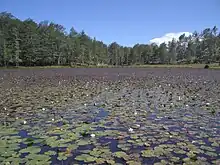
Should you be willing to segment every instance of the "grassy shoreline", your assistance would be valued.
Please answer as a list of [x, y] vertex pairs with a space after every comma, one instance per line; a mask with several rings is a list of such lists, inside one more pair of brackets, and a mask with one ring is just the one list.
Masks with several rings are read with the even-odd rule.
[[[152, 65], [137, 65], [121, 66], [103, 65], [93, 65], [85, 66], [87, 65], [77, 66], [78, 65], [72, 66], [62, 66], [64, 65], [58, 66], [32, 66], [24, 67], [26, 66], [12, 67], [0, 67], [0, 69], [50, 69], [67, 68], [195, 68], [199, 69], [200, 68], [204, 68], [205, 64], [182, 64], [178, 65], [174, 64], [175, 65], [167, 64], [169, 65], [163, 64], [154, 64]], [[220, 69], [220, 66], [217, 64], [209, 64], [209, 68], [212, 69]]]

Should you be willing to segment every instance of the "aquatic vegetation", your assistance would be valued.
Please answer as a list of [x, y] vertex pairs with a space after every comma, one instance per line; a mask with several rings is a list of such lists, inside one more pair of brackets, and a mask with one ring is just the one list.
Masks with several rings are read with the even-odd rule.
[[[71, 70], [58, 77], [53, 77], [59, 70], [52, 71], [48, 70], [33, 71], [34, 76], [24, 71], [8, 78], [7, 82], [0, 81], [2, 108], [0, 122], [0, 161], [4, 164], [66, 164], [70, 162], [89, 164], [127, 164], [131, 165], [148, 164], [216, 164], [220, 158], [220, 135], [219, 125], [220, 117], [219, 100], [220, 77], [216, 76], [213, 81], [206, 72], [200, 71], [205, 75], [199, 76], [195, 70], [190, 70], [191, 72], [158, 70], [137, 70], [135, 77], [123, 70], [125, 75], [117, 79], [113, 74], [108, 76], [100, 75], [91, 78], [92, 73], [83, 76], [75, 75]], [[24, 73], [24, 77], [17, 76]], [[29, 80], [24, 82], [26, 76]], [[211, 96], [208, 91], [212, 92]], [[190, 83], [196, 81], [198, 83]]]
[[120, 151], [113, 153], [114, 156], [118, 158], [123, 158], [124, 160], [128, 160], [129, 158], [129, 154], [128, 156], [125, 152], [121, 151]]
[[41, 150], [41, 148], [33, 146], [29, 147], [19, 150], [21, 151], [18, 152], [22, 153], [26, 153], [35, 154], [40, 152]]
[[81, 161], [83, 161], [87, 163], [89, 162], [93, 162], [96, 161], [97, 158], [89, 155], [87, 154], [82, 154], [78, 156], [77, 155], [75, 159]]

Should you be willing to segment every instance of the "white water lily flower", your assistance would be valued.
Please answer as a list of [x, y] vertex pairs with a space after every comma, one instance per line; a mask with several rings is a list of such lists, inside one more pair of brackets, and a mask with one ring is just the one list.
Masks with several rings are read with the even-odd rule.
[[44, 111], [47, 109], [43, 108], [41, 109]]
[[173, 103], [169, 103], [172, 105], [173, 105]]
[[190, 105], [186, 104], [186, 108], [187, 107]]
[[54, 118], [52, 118], [52, 121], [54, 121]]
[[95, 137], [95, 134], [93, 134], [89, 135], [93, 138]]
[[193, 144], [197, 142], [196, 141], [192, 141]]
[[181, 97], [179, 95], [178, 100], [181, 100]]
[[26, 124], [28, 122], [24, 120], [23, 123], [24, 124]]
[[137, 114], [136, 110], [134, 113], [135, 117]]
[[211, 103], [206, 103], [207, 106], [211, 105], [209, 104]]
[[133, 132], [133, 128], [129, 128], [128, 130], [129, 132]]
[[136, 127], [140, 127], [140, 125], [138, 124], [136, 124]]
[[86, 102], [84, 105], [85, 106], [87, 106]]
[[9, 116], [9, 113], [7, 113], [7, 116]]
[[18, 117], [15, 118], [18, 120]]
[[150, 144], [145, 142], [144, 145], [148, 147], [150, 146]]

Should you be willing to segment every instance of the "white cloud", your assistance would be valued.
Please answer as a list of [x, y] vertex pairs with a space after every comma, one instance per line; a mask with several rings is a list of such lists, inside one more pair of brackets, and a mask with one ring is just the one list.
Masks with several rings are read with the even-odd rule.
[[180, 32], [176, 33], [168, 33], [161, 37], [152, 39], [151, 41], [150, 39], [150, 43], [155, 43], [159, 45], [164, 42], [167, 43], [170, 41], [172, 41], [173, 38], [177, 40], [178, 40], [179, 36], [180, 36], [185, 33], [186, 36], [188, 36], [192, 34], [193, 33], [187, 32]]

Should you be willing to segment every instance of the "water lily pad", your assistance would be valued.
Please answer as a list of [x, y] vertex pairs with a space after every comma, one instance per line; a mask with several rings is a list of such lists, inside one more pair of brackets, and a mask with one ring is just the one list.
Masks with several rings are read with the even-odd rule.
[[97, 158], [89, 155], [87, 154], [82, 154], [77, 156], [76, 155], [75, 160], [82, 161], [87, 162], [85, 163], [92, 162], [93, 162], [97, 160]]
[[179, 157], [172, 157], [170, 160], [175, 163], [178, 163], [180, 159]]
[[131, 139], [137, 139], [139, 137], [137, 135], [133, 134], [129, 137], [131, 137]]
[[49, 158], [51, 157], [47, 155], [37, 154], [32, 153], [28, 155], [24, 158], [28, 161], [32, 160], [39, 161], [43, 161], [47, 162], [50, 161], [51, 158]]
[[125, 152], [119, 151], [117, 152], [115, 152], [112, 154], [118, 158], [123, 158], [124, 160], [128, 160], [129, 158], [129, 154], [128, 156]]
[[34, 146], [30, 146], [32, 147], [28, 147], [20, 150], [19, 152], [22, 153], [29, 153], [33, 154], [38, 153], [41, 151], [41, 148]]
[[214, 147], [219, 147], [220, 146], [219, 143], [215, 142], [214, 141], [211, 145]]
[[128, 151], [130, 149], [131, 145], [127, 143], [125, 144], [118, 144], [117, 147], [124, 151]]
[[54, 151], [48, 151], [43, 153], [46, 155], [52, 156], [58, 154]]
[[107, 159], [106, 162], [111, 165], [115, 165], [115, 161], [113, 160]]
[[101, 158], [98, 158], [95, 160], [97, 164], [104, 164], [105, 163], [105, 159]]
[[24, 164], [27, 165], [34, 165], [32, 164], [39, 165], [50, 165], [51, 163], [51, 161], [37, 160], [31, 160], [29, 161], [28, 161]]
[[142, 156], [145, 157], [155, 157], [154, 151], [152, 150], [145, 150], [143, 151], [142, 152]]
[[101, 154], [102, 152], [101, 151], [97, 149], [94, 149], [88, 153], [92, 156], [97, 156]]
[[186, 151], [185, 151], [181, 149], [174, 149], [174, 152], [177, 154], [186, 154]]
[[67, 160], [67, 156], [63, 154], [58, 154], [58, 155], [57, 159], [61, 161], [63, 160]]
[[206, 153], [205, 151], [205, 154], [211, 157], [217, 157], [218, 155], [214, 152], [207, 151]]
[[197, 155], [193, 152], [191, 151], [187, 153], [187, 155], [191, 160], [196, 161], [197, 159]]
[[215, 152], [215, 149], [211, 148], [212, 147], [202, 145], [200, 148], [204, 150], [210, 151], [211, 152]]
[[75, 150], [79, 147], [75, 144], [70, 144], [72, 145], [67, 145], [67, 148], [71, 150]]
[[134, 161], [127, 161], [126, 164], [131, 165], [141, 165], [141, 163]]
[[81, 146], [90, 144], [90, 141], [86, 140], [81, 140], [77, 143], [80, 147]]

